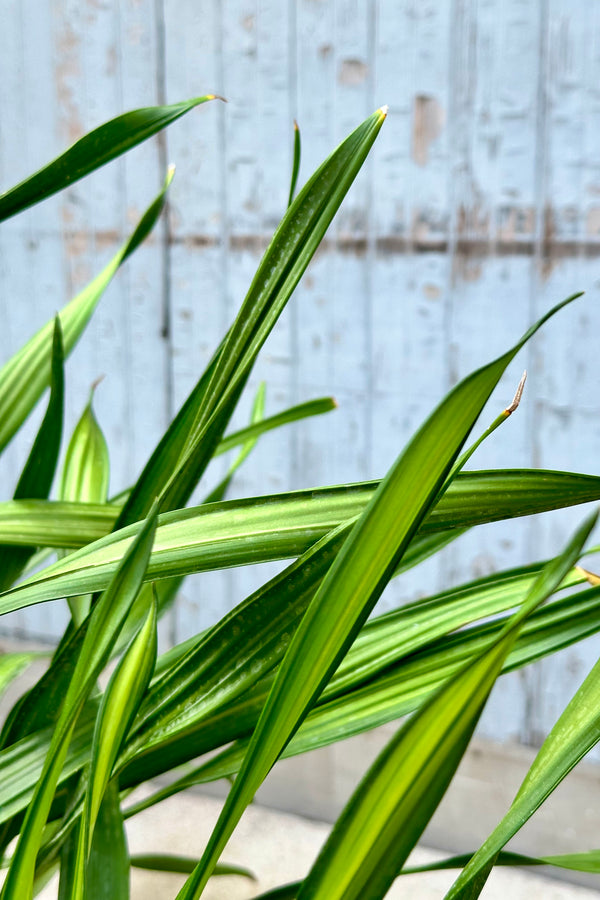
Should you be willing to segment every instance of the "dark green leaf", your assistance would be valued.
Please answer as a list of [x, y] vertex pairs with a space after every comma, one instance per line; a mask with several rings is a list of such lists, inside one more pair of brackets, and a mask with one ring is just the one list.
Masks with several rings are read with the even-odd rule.
[[212, 94], [169, 106], [148, 107], [129, 112], [107, 122], [85, 135], [60, 156], [40, 170], [0, 196], [0, 222], [62, 190], [160, 131], [201, 103], [216, 98]]

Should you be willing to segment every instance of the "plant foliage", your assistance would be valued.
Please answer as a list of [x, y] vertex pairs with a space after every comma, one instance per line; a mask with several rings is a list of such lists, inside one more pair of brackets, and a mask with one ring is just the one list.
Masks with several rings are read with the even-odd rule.
[[[129, 239], [99, 275], [0, 369], [0, 450], [7, 446], [49, 387], [47, 410], [12, 497], [0, 503], [0, 615], [42, 602], [68, 602], [71, 620], [45, 674], [14, 706], [0, 734], [0, 842], [7, 869], [1, 900], [29, 900], [51, 871], [60, 870], [60, 900], [129, 896], [130, 865], [186, 874], [177, 900], [198, 899], [212, 874], [251, 874], [218, 860], [240, 817], [276, 761], [402, 718], [398, 731], [360, 783], [306, 879], [269, 895], [307, 900], [378, 899], [406, 869], [405, 863], [451, 780], [497, 677], [600, 631], [600, 586], [576, 565], [597, 518], [589, 515], [557, 558], [494, 575], [370, 617], [387, 583], [478, 524], [600, 500], [600, 478], [591, 474], [530, 470], [464, 471], [473, 450], [514, 410], [518, 397], [471, 446], [466, 442], [508, 363], [547, 320], [580, 296], [573, 295], [550, 311], [505, 353], [462, 380], [431, 413], [380, 481], [227, 501], [230, 479], [264, 433], [335, 408], [331, 398], [316, 398], [264, 418], [264, 385], [259, 388], [248, 427], [228, 433], [229, 423], [257, 358], [375, 141], [386, 116], [381, 108], [359, 125], [327, 158], [296, 195], [301, 139], [296, 125], [289, 205], [230, 328], [136, 480], [116, 498], [109, 498], [109, 453], [90, 401], [72, 435], [59, 473], [65, 362], [117, 270], [149, 233], [162, 210], [173, 170]], [[506, 816], [474, 855], [447, 861], [462, 870], [447, 897], [477, 897], [493, 865], [536, 863], [598, 871], [597, 853], [534, 860], [505, 853], [503, 847], [599, 738], [600, 670], [596, 664], [548, 737]], [[137, 110], [98, 127], [53, 162], [0, 197], [0, 220], [13, 216], [103, 165], [204, 102], [209, 96], [172, 106]], [[128, 855], [123, 822], [174, 793], [224, 777], [234, 778], [224, 808], [201, 858]], [[156, 624], [187, 574], [283, 559], [289, 564], [212, 627], [157, 657]], [[238, 447], [225, 479], [200, 505], [187, 506], [212, 459]], [[188, 770], [140, 802], [127, 803], [128, 791], [185, 763]], [[18, 653], [0, 657], [0, 691], [28, 665], [34, 654]], [[110, 680], [98, 680], [110, 663]]]

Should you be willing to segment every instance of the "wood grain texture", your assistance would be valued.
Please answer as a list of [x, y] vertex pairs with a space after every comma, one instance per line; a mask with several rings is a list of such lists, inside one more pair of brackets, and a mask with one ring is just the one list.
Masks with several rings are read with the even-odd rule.
[[[575, 0], [224, 0], [111, 4], [60, 2], [39, 6], [29, 0], [7, 6], [0, 31], [1, 114], [0, 184], [7, 188], [93, 125], [128, 108], [215, 92], [229, 100], [205, 105], [175, 124], [168, 133], [0, 229], [2, 360], [102, 267], [159, 185], [168, 161], [178, 165], [166, 219], [113, 283], [68, 367], [68, 428], [72, 427], [94, 377], [108, 375], [97, 396], [98, 414], [112, 450], [115, 491], [134, 478], [159, 434], [192, 387], [239, 307], [263, 251], [286, 206], [292, 160], [293, 119], [300, 124], [303, 148], [300, 184], [352, 128], [380, 104], [389, 103], [388, 121], [353, 189], [258, 362], [234, 424], [246, 421], [258, 382], [267, 381], [267, 413], [318, 395], [335, 394], [339, 410], [263, 439], [231, 488], [236, 496], [381, 476], [416, 428], [458, 379], [508, 346], [539, 314], [571, 292], [586, 288], [588, 296], [551, 323], [508, 371], [481, 422], [485, 426], [510, 399], [523, 367], [530, 372], [522, 407], [472, 461], [477, 467], [534, 465], [597, 472], [600, 446], [598, 374], [600, 222], [600, 7]], [[482, 529], [390, 586], [381, 602], [382, 608], [491, 571], [557, 552], [583, 512], [577, 511]], [[530, 672], [501, 681], [483, 718], [482, 735], [538, 743], [599, 651], [593, 639]], [[276, 566], [190, 579], [165, 626], [163, 641], [172, 643], [206, 626], [238, 602]], [[64, 623], [65, 610], [50, 604], [13, 617], [2, 630], [54, 638]], [[4, 496], [8, 496], [34, 429], [33, 421], [3, 460]], [[198, 492], [200, 498], [222, 475], [228, 461], [218, 460]]]

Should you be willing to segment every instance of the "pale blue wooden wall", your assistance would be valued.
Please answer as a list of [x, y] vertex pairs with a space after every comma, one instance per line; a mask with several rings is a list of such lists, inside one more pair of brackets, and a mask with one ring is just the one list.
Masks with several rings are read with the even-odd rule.
[[[4, 4], [0, 41], [0, 187], [4, 189], [24, 177], [86, 130], [125, 109], [215, 91], [230, 102], [202, 107], [173, 126], [167, 134], [0, 229], [0, 316], [4, 359], [102, 266], [161, 183], [167, 161], [177, 163], [169, 216], [113, 283], [68, 367], [68, 420], [72, 427], [95, 377], [106, 374], [95, 405], [112, 450], [114, 491], [130, 482], [211, 354], [245, 293], [264, 246], [285, 208], [291, 164], [292, 122], [296, 117], [303, 133], [303, 179], [348, 131], [382, 103], [390, 104], [389, 116], [370, 159], [260, 360], [250, 387], [267, 380], [269, 413], [309, 397], [333, 393], [341, 408], [333, 415], [266, 438], [235, 483], [237, 496], [381, 476], [413, 430], [456, 380], [507, 347], [534, 318], [568, 293], [585, 288], [587, 297], [548, 326], [505, 377], [488, 414], [491, 419], [509, 400], [524, 366], [530, 375], [522, 408], [473, 461], [478, 467], [535, 465], [598, 472], [600, 463], [599, 327], [600, 223], [600, 4], [582, 0], [254, 0], [132, 0], [113, 3], [23, 0]], [[424, 568], [395, 583], [382, 602], [389, 604], [558, 550], [581, 511], [479, 530]], [[591, 641], [528, 673], [503, 679], [483, 720], [484, 735], [534, 741], [548, 728], [598, 652], [598, 641]], [[190, 580], [162, 635], [165, 642], [182, 639], [243, 598], [264, 572], [237, 570]], [[53, 639], [65, 622], [65, 611], [56, 603], [15, 615], [5, 626], [15, 633]], [[3, 497], [9, 497], [23, 452], [22, 443], [3, 463]]]

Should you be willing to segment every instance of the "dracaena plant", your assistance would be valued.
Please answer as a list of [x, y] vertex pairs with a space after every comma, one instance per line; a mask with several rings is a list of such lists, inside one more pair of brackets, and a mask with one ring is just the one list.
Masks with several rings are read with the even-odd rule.
[[[218, 862], [228, 839], [263, 779], [280, 757], [298, 754], [401, 718], [399, 730], [365, 776], [305, 880], [279, 888], [271, 897], [377, 900], [407, 868], [405, 863], [455, 772], [496, 678], [600, 630], [600, 589], [591, 574], [575, 566], [596, 520], [589, 515], [559, 557], [504, 572], [405, 605], [385, 615], [369, 617], [387, 583], [478, 524], [600, 499], [600, 478], [590, 474], [530, 470], [466, 471], [472, 452], [513, 412], [521, 393], [480, 436], [468, 438], [508, 363], [549, 317], [576, 299], [577, 294], [553, 308], [504, 354], [457, 384], [425, 421], [381, 480], [240, 500], [225, 500], [232, 475], [264, 432], [334, 408], [331, 398], [314, 399], [265, 419], [263, 387], [256, 394], [249, 426], [231, 434], [229, 423], [257, 356], [361, 167], [386, 117], [380, 108], [347, 137], [295, 195], [301, 142], [296, 128], [289, 206], [270, 243], [234, 321], [136, 481], [115, 498], [108, 495], [109, 452], [90, 402], [72, 434], [57, 478], [62, 433], [64, 364], [113, 276], [152, 228], [162, 208], [173, 171], [126, 243], [96, 278], [0, 369], [0, 450], [7, 446], [48, 387], [47, 410], [12, 497], [0, 503], [0, 615], [42, 602], [68, 603], [71, 620], [40, 681], [13, 706], [0, 735], [0, 843], [6, 869], [2, 900], [26, 900], [59, 868], [61, 900], [128, 897], [131, 864], [189, 872], [177, 900], [199, 898], [209, 878], [220, 871], [246, 873]], [[446, 862], [462, 870], [448, 897], [476, 897], [493, 865], [534, 861], [503, 853], [502, 848], [599, 737], [600, 669], [594, 667], [544, 743], [508, 814], [475, 854]], [[104, 124], [34, 175], [0, 197], [0, 222], [65, 187], [213, 97], [204, 97], [172, 106], [137, 110]], [[166, 797], [225, 776], [233, 783], [207, 847], [199, 860], [128, 855], [123, 822]], [[212, 627], [157, 657], [156, 624], [187, 574], [283, 559], [290, 564]], [[227, 475], [199, 506], [186, 507], [214, 456], [238, 447]], [[186, 769], [139, 803], [127, 799], [131, 789], [186, 763]], [[31, 661], [28, 653], [0, 657], [0, 689]], [[598, 856], [586, 853], [542, 861], [573, 868], [594, 869]], [[110, 662], [112, 672], [104, 691], [99, 678]]]

